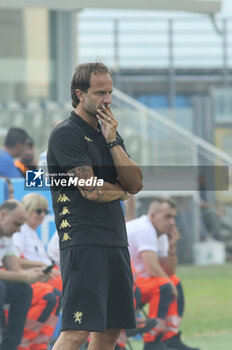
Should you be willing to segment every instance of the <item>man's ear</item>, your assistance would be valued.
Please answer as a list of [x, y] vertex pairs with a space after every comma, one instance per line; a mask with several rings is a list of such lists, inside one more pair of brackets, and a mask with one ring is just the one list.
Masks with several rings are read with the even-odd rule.
[[80, 102], [84, 102], [85, 100], [85, 92], [81, 91], [83, 90], [77, 89], [76, 92], [76, 94]]

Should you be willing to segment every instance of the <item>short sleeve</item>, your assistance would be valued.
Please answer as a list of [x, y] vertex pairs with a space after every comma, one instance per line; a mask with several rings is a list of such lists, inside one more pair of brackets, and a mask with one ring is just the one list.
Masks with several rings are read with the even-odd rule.
[[3, 176], [11, 178], [17, 178], [22, 177], [22, 176], [19, 170], [15, 166], [13, 162], [13, 159], [10, 158], [11, 156], [2, 151], [0, 153], [0, 176]]
[[53, 144], [52, 146], [55, 153], [55, 157], [58, 164], [67, 171], [77, 166], [81, 166], [88, 165], [92, 166], [92, 163], [88, 155], [85, 142], [83, 137], [81, 133], [77, 133], [73, 132], [67, 133], [66, 129], [64, 130], [61, 129], [56, 133], [51, 141]]
[[11, 238], [13, 238], [13, 242], [15, 251], [15, 256], [16, 254], [19, 258], [22, 253], [23, 253], [24, 249], [24, 239], [23, 234], [22, 234], [20, 232], [14, 233], [13, 237]]
[[147, 251], [151, 251], [158, 252], [157, 238], [155, 234], [149, 230], [141, 230], [141, 235], [140, 233], [137, 237], [137, 240], [138, 252]]

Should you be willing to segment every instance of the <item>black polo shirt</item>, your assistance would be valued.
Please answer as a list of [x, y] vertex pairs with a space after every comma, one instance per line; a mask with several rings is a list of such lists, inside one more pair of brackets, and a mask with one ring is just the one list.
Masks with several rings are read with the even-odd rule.
[[[60, 240], [60, 249], [70, 246], [80, 244], [116, 246], [124, 247], [128, 245], [124, 216], [121, 207], [119, 199], [111, 202], [99, 203], [88, 200], [83, 197], [77, 187], [70, 188], [66, 187], [57, 188], [53, 186], [51, 188], [54, 212], [56, 225]], [[97, 131], [74, 112], [72, 112], [70, 117], [58, 125], [51, 133], [49, 140], [47, 156], [48, 169], [50, 174], [56, 172], [65, 173], [75, 167], [88, 165], [93, 167], [94, 175], [98, 178], [102, 179], [113, 184], [117, 181], [117, 176], [110, 150], [106, 148], [106, 141], [100, 130], [100, 125]], [[118, 135], [121, 147], [125, 150], [122, 138]]]

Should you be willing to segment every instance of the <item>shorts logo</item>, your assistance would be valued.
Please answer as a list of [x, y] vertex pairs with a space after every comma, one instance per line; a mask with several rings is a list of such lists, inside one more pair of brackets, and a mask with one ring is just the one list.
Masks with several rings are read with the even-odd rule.
[[68, 233], [64, 233], [63, 235], [62, 242], [66, 241], [71, 240], [71, 239]]
[[63, 194], [60, 194], [57, 200], [57, 204], [59, 202], [63, 202], [70, 201], [70, 200], [65, 194], [61, 195]]
[[33, 171], [31, 170], [27, 170], [26, 173], [26, 187], [42, 187], [43, 185], [43, 174], [45, 172], [41, 169]]
[[67, 207], [63, 207], [63, 209], [61, 213], [59, 214], [62, 215], [70, 214], [70, 213]]
[[75, 324], [77, 321], [80, 325], [82, 321], [82, 317], [83, 313], [78, 311], [77, 311], [75, 312], [74, 313], [74, 320]]
[[67, 220], [62, 220], [61, 224], [59, 228], [61, 229], [64, 228], [71, 227], [71, 226], [68, 222]]

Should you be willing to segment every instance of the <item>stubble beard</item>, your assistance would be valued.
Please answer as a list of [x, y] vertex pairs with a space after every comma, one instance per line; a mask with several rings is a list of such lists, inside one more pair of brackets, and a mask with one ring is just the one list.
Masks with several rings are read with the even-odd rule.
[[104, 104], [105, 106], [108, 104], [102, 103], [97, 107], [95, 107], [95, 106], [91, 104], [86, 106], [85, 108], [85, 112], [91, 117], [95, 119], [97, 119], [96, 114], [97, 116], [97, 109], [103, 110], [102, 109]]
[[97, 119], [96, 114], [97, 116], [97, 108], [95, 106], [91, 105], [87, 106], [84, 108], [86, 114], [87, 114], [92, 118]]

